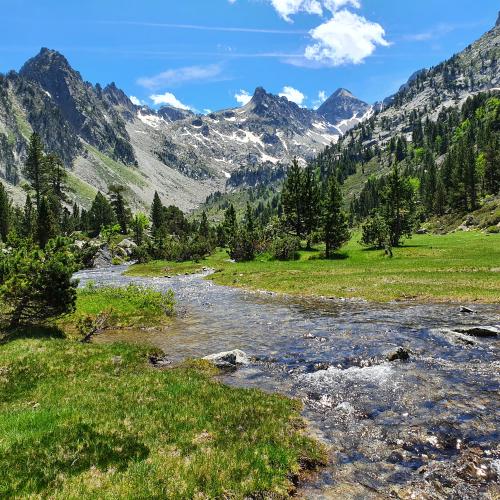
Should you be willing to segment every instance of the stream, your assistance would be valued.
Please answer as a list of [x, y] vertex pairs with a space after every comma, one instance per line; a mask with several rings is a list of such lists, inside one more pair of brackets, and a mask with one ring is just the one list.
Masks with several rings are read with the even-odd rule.
[[[81, 286], [90, 281], [100, 284], [125, 285], [131, 282], [161, 290], [174, 289], [179, 317], [165, 330], [123, 331], [99, 335], [98, 342], [122, 340], [152, 344], [162, 349], [172, 362], [240, 348], [256, 361], [222, 377], [225, 383], [241, 387], [254, 387], [299, 398], [304, 402], [304, 415], [316, 437], [324, 442], [330, 451], [330, 464], [314, 479], [300, 489], [300, 497], [311, 499], [369, 499], [374, 498], [457, 499], [500, 498], [500, 373], [499, 338], [477, 338], [454, 334], [452, 328], [480, 325], [500, 326], [500, 308], [494, 305], [472, 305], [473, 313], [462, 313], [458, 304], [376, 303], [291, 298], [218, 286], [198, 274], [168, 278], [131, 278], [122, 275], [126, 266], [84, 271], [77, 274]], [[411, 352], [409, 360], [388, 361], [386, 356], [400, 346]]]

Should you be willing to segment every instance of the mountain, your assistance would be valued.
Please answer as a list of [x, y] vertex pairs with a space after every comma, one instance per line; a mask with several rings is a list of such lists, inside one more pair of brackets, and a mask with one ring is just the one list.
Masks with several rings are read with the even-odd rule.
[[317, 110], [318, 114], [331, 123], [335, 123], [343, 133], [367, 118], [373, 113], [373, 107], [353, 96], [351, 92], [345, 89], [340, 88], [325, 101]]
[[76, 199], [85, 206], [89, 205], [98, 189], [106, 193], [109, 183], [126, 184], [132, 205], [138, 208], [148, 206], [156, 189], [165, 203], [173, 203], [184, 209], [194, 208], [211, 193], [224, 188], [227, 178], [240, 169], [266, 164], [270, 169], [295, 157], [303, 161], [312, 159], [329, 144], [336, 141], [347, 129], [359, 122], [368, 106], [343, 90], [336, 91], [323, 113], [301, 107], [285, 98], [270, 94], [259, 86], [248, 104], [240, 108], [230, 109], [199, 116], [191, 111], [164, 106], [157, 110], [133, 104], [127, 95], [113, 83], [103, 87], [86, 82], [61, 53], [43, 47], [39, 54], [27, 61], [18, 73], [12, 71], [0, 77], [0, 173], [20, 199], [22, 191], [15, 187], [20, 181], [29, 137], [33, 131], [39, 133], [47, 149], [60, 155], [68, 170], [68, 180]]

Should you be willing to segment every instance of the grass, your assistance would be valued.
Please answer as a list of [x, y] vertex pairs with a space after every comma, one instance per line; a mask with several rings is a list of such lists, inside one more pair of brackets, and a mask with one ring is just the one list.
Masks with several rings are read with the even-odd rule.
[[96, 287], [92, 284], [88, 284], [85, 288], [78, 290], [76, 306], [76, 312], [63, 317], [56, 323], [69, 335], [74, 335], [77, 331], [77, 325], [87, 318], [94, 322], [100, 313], [106, 312], [109, 318], [106, 322], [106, 328], [118, 329], [123, 328], [164, 326], [169, 324], [174, 313], [175, 299], [172, 291], [165, 293], [131, 284], [126, 287]]
[[108, 184], [115, 183], [127, 184], [128, 185], [132, 184], [140, 188], [145, 187], [147, 183], [138, 169], [123, 164], [112, 159], [95, 148], [89, 145], [86, 145], [88, 151], [100, 161], [104, 168], [101, 172], [102, 175], [106, 180]]
[[67, 182], [68, 186], [73, 193], [75, 193], [78, 198], [87, 210], [91, 206], [94, 199], [97, 193], [97, 189], [81, 179], [77, 177], [71, 172], [67, 172]]
[[285, 497], [292, 488], [292, 478], [300, 472], [300, 464], [324, 461], [324, 451], [303, 434], [299, 403], [277, 395], [264, 394], [260, 391], [230, 388], [213, 380], [214, 368], [205, 363], [194, 363], [168, 370], [158, 370], [148, 364], [147, 357], [152, 353], [141, 347], [118, 344], [97, 345], [80, 343], [58, 338], [40, 338], [44, 331], [33, 331], [3, 345], [0, 350], [0, 497], [100, 498], [241, 498], [262, 495]]
[[59, 321], [57, 326], [24, 328], [8, 332], [0, 328], [0, 498], [158, 498], [181, 499], [204, 498], [280, 498], [288, 496], [298, 475], [326, 461], [324, 448], [305, 435], [300, 402], [254, 390], [230, 388], [214, 379], [218, 372], [209, 362], [190, 361], [171, 369], [155, 369], [147, 359], [162, 354], [151, 347], [115, 343], [107, 344], [81, 343], [66, 335], [79, 317], [95, 316], [112, 306], [116, 326], [160, 325], [173, 310], [173, 296], [132, 286], [124, 288], [97, 288], [90, 286], [78, 292], [77, 312]]
[[500, 234], [487, 235], [479, 232], [458, 232], [445, 235], [415, 235], [405, 246], [395, 249], [393, 259], [385, 257], [383, 251], [366, 249], [355, 241], [360, 238], [357, 234], [334, 260], [318, 259], [320, 251], [302, 252], [300, 260], [289, 262], [272, 261], [266, 255], [260, 256], [253, 262], [232, 264], [227, 261], [227, 253], [220, 251], [201, 263], [181, 263], [156, 262], [130, 267], [130, 275], [162, 276], [176, 273], [177, 268], [184, 272], [194, 271], [206, 266], [219, 270], [211, 277], [217, 284], [241, 287], [256, 290], [267, 290], [296, 295], [319, 296], [338, 298], [354, 298], [382, 302], [397, 300], [411, 300], [433, 302], [475, 302], [500, 303]]

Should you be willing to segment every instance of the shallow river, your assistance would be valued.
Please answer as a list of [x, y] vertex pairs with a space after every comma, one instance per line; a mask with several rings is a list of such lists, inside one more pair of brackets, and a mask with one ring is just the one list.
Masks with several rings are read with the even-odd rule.
[[[196, 275], [168, 278], [129, 278], [121, 275], [125, 267], [111, 268], [78, 273], [82, 285], [89, 280], [102, 284], [120, 285], [132, 282], [164, 290], [172, 288], [176, 294], [178, 318], [166, 331], [134, 331], [101, 335], [99, 341], [125, 340], [149, 342], [161, 348], [172, 361], [240, 348], [257, 361], [223, 378], [226, 383], [280, 392], [304, 400], [304, 413], [317, 435], [330, 449], [331, 463], [318, 478], [300, 491], [304, 498], [404, 498], [455, 499], [500, 498], [500, 450], [499, 446], [500, 386], [499, 339], [469, 339], [453, 334], [451, 328], [473, 325], [500, 325], [499, 306], [471, 306], [475, 314], [460, 313], [458, 305], [381, 304], [295, 299], [248, 292], [218, 286]], [[410, 350], [409, 361], [386, 361], [387, 353], [399, 346]]]

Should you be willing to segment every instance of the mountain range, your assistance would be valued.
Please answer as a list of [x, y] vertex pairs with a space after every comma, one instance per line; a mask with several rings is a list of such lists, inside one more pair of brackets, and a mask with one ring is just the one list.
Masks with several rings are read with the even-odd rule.
[[80, 203], [88, 207], [97, 189], [106, 192], [109, 184], [125, 184], [129, 189], [129, 197], [134, 207], [148, 206], [156, 189], [165, 203], [173, 203], [187, 210], [200, 204], [210, 193], [223, 188], [228, 177], [239, 168], [262, 164], [274, 165], [290, 161], [294, 156], [306, 162], [364, 118], [372, 108], [343, 89], [339, 89], [317, 110], [302, 108], [285, 98], [270, 94], [259, 86], [246, 106], [202, 115], [167, 106], [154, 110], [146, 106], [135, 106], [126, 94], [113, 83], [103, 87], [85, 82], [79, 72], [73, 69], [65, 57], [56, 51], [42, 48], [39, 54], [26, 62], [19, 72], [12, 71], [0, 78], [0, 175], [13, 186], [19, 182], [29, 137], [34, 130], [40, 135], [48, 151], [57, 153], [68, 168], [70, 185]]
[[357, 143], [362, 148], [386, 145], [395, 136], [406, 136], [410, 141], [413, 120], [437, 120], [442, 108], [461, 105], [469, 96], [482, 91], [500, 87], [500, 15], [495, 26], [463, 51], [433, 68], [416, 71], [397, 93], [380, 103], [370, 105], [358, 99], [345, 89], [338, 89], [316, 110], [303, 108], [285, 98], [271, 94], [258, 87], [247, 105], [203, 115], [167, 106], [157, 110], [133, 104], [127, 95], [113, 83], [103, 87], [86, 82], [61, 53], [44, 48], [20, 69], [0, 76], [0, 178], [4, 180], [15, 197], [21, 198], [22, 169], [29, 137], [33, 131], [39, 133], [48, 151], [57, 152], [68, 168], [68, 182], [77, 201], [88, 207], [98, 190], [105, 192], [111, 183], [127, 185], [129, 198], [134, 209], [149, 206], [156, 189], [165, 204], [175, 204], [186, 211], [197, 206], [211, 193], [224, 190], [228, 179], [239, 171], [262, 166], [267, 171], [287, 163], [295, 156], [305, 163], [335, 143], [332, 154]]

